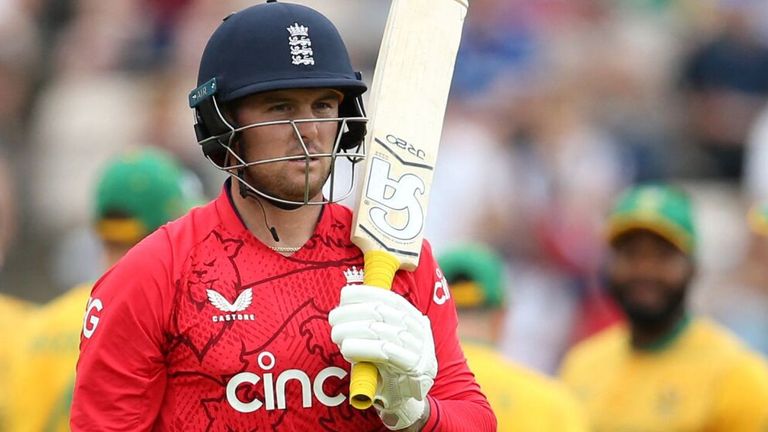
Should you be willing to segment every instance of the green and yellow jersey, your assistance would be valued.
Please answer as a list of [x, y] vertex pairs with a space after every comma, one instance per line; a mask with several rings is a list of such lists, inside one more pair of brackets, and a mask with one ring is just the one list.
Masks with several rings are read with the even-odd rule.
[[692, 319], [687, 321], [677, 334], [663, 345], [647, 350], [631, 349], [628, 328], [623, 325], [615, 326], [579, 344], [567, 356], [562, 367], [562, 378], [582, 401], [596, 432], [619, 431], [623, 432], [644, 431], [768, 432], [768, 368], [761, 358], [747, 350], [737, 339], [715, 323], [705, 319]]
[[13, 376], [9, 383], [14, 397], [9, 403], [9, 431], [24, 432], [36, 432], [69, 431], [69, 413], [83, 319], [91, 288], [90, 284], [84, 284], [73, 289], [35, 311], [30, 320], [25, 339], [12, 359]]
[[0, 431], [13, 430], [7, 427], [10, 410], [8, 404], [11, 399], [11, 390], [7, 384], [11, 378], [10, 365], [15, 352], [23, 341], [26, 325], [29, 316], [35, 308], [34, 304], [0, 293], [0, 336], [2, 343], [0, 343], [0, 385], [0, 420]]
[[499, 431], [542, 432], [580, 432], [588, 430], [586, 417], [578, 403], [565, 386], [541, 374], [524, 368], [502, 357], [492, 347], [463, 341], [462, 346], [469, 365], [495, 413], [497, 418]]

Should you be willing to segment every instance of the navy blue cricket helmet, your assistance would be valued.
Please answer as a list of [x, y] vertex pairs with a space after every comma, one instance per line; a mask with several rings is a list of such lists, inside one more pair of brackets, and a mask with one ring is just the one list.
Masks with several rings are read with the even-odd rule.
[[[195, 132], [205, 155], [220, 166], [226, 154], [226, 146], [230, 145], [237, 126], [223, 116], [221, 108], [226, 103], [248, 95], [268, 91], [297, 88], [332, 88], [341, 91], [345, 97], [339, 108], [339, 117], [365, 117], [361, 96], [367, 88], [360, 76], [352, 67], [346, 47], [336, 27], [323, 15], [308, 6], [272, 1], [250, 7], [227, 16], [209, 39], [202, 56], [198, 75], [197, 88], [192, 91], [189, 97], [190, 106], [196, 110]], [[355, 148], [361, 144], [365, 134], [365, 123], [351, 121], [341, 136], [340, 147], [345, 150]]]

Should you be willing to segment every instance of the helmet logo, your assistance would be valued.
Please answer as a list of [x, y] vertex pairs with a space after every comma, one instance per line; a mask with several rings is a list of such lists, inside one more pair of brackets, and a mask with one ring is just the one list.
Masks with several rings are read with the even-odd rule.
[[311, 47], [312, 44], [308, 34], [308, 27], [295, 23], [291, 26], [287, 27], [287, 29], [290, 34], [289, 38], [289, 43], [292, 60], [292, 64], [297, 65], [314, 65], [313, 51]]

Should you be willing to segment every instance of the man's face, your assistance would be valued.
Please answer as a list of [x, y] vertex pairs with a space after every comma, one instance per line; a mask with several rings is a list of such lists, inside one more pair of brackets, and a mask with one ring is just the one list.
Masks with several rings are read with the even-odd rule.
[[[329, 89], [292, 89], [260, 93], [246, 97], [237, 103], [234, 112], [235, 119], [240, 126], [256, 123], [285, 120], [316, 119], [326, 119], [338, 117], [338, 112], [342, 97], [339, 92]], [[292, 125], [288, 124], [255, 127], [243, 131], [240, 143], [241, 156], [247, 163], [279, 157], [305, 155], [301, 142], [305, 144], [309, 153], [331, 153], [339, 129], [336, 121], [296, 123], [298, 134]], [[311, 158], [308, 163], [306, 158], [251, 166], [246, 169], [246, 180], [258, 190], [279, 198], [292, 201], [303, 201], [307, 189], [309, 199], [313, 200], [320, 197], [323, 186], [330, 172], [332, 160], [328, 157]]]
[[623, 235], [614, 242], [613, 251], [608, 261], [607, 275], [611, 293], [621, 306], [633, 324], [643, 326], [652, 326], [664, 324], [677, 315], [683, 307], [687, 289], [694, 271], [690, 258], [665, 239], [649, 231], [637, 230]]

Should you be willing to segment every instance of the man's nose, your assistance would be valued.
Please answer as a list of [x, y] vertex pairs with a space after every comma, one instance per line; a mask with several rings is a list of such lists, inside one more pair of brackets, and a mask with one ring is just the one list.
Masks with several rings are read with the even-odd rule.
[[642, 275], [651, 275], [655, 276], [658, 272], [660, 266], [664, 264], [663, 259], [657, 254], [645, 252], [638, 255], [636, 258], [634, 267], [635, 273]]
[[[307, 146], [317, 138], [319, 131], [318, 132], [319, 125], [317, 121], [298, 121], [296, 124], [300, 137]], [[302, 120], [306, 119], [311, 120], [317, 118], [314, 112], [309, 108], [300, 110], [297, 120]]]

